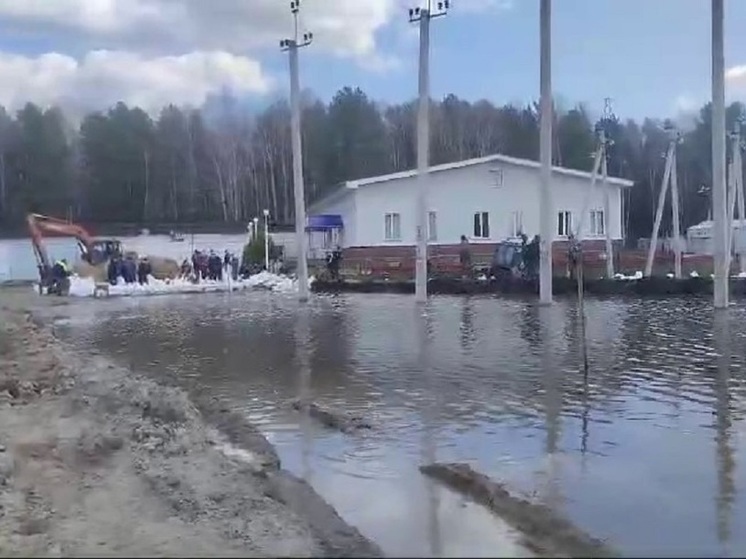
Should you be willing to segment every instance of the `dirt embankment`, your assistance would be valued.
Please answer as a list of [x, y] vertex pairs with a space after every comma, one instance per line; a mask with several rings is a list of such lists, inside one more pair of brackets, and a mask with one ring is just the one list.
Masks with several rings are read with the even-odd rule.
[[[0, 555], [255, 556], [380, 556], [380, 550], [347, 524], [306, 484], [282, 471], [272, 446], [242, 420], [215, 406], [202, 413], [178, 390], [135, 377], [98, 356], [75, 356], [27, 313], [0, 306]], [[225, 435], [213, 426], [223, 426]]]

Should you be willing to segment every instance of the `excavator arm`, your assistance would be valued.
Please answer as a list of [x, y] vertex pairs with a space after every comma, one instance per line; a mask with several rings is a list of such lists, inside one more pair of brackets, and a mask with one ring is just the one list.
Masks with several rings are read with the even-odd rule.
[[51, 233], [59, 235], [73, 237], [77, 240], [83, 259], [90, 262], [92, 256], [95, 243], [91, 235], [81, 226], [56, 218], [39, 214], [27, 214], [27, 221], [32, 243], [41, 275], [43, 275], [51, 269], [52, 264], [43, 241], [44, 233]]

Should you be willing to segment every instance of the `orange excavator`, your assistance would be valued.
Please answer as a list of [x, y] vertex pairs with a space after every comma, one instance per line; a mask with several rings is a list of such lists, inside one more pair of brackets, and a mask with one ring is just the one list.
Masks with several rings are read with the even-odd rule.
[[[80, 250], [81, 262], [76, 271], [82, 276], [91, 276], [100, 281], [105, 280], [107, 264], [112, 257], [122, 257], [126, 255], [120, 240], [111, 239], [95, 239], [81, 226], [61, 219], [39, 214], [27, 214], [27, 222], [32, 244], [37, 261], [41, 282], [40, 286], [48, 287], [52, 283], [51, 272], [53, 266], [43, 242], [43, 233], [47, 233], [75, 238]], [[178, 263], [171, 259], [150, 257], [153, 267], [153, 275], [159, 279], [174, 278], [178, 273]]]

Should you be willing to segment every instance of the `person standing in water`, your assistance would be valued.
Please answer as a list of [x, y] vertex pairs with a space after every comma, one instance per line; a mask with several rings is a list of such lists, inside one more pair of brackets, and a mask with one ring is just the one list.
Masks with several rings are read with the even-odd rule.
[[465, 278], [470, 278], [472, 274], [471, 253], [469, 242], [465, 235], [461, 235], [459, 251], [459, 260], [462, 272], [462, 276]]

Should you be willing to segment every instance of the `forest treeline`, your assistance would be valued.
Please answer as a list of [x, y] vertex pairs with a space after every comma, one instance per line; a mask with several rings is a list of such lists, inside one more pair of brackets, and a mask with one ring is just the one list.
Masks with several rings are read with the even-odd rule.
[[[45, 109], [30, 103], [15, 114], [0, 109], [0, 229], [17, 225], [28, 210], [90, 223], [123, 222], [145, 226], [161, 223], [245, 223], [268, 207], [276, 223], [293, 223], [293, 196], [289, 106], [279, 100], [258, 114], [249, 114], [228, 103], [216, 114], [207, 115], [198, 110], [166, 106], [155, 119], [139, 108], [120, 103], [107, 111], [87, 114], [77, 126], [71, 125], [59, 108]], [[416, 165], [415, 102], [380, 106], [359, 89], [345, 87], [327, 104], [306, 95], [302, 118], [307, 199], [312, 202], [341, 181], [412, 168]], [[603, 125], [614, 144], [609, 149], [609, 174], [634, 180], [636, 185], [627, 193], [625, 217], [630, 238], [650, 235], [668, 138], [661, 119], [648, 118], [641, 122], [607, 117], [595, 123], [582, 105], [567, 109], [557, 108], [554, 130], [554, 164], [590, 171], [597, 125]], [[497, 153], [537, 160], [539, 149], [539, 120], [537, 104], [496, 106], [484, 100], [472, 103], [451, 95], [432, 103], [431, 136], [431, 162], [437, 164]], [[684, 134], [677, 154], [683, 227], [708, 218], [711, 169], [710, 106], [703, 106], [691, 129]], [[727, 109], [728, 129], [732, 128], [744, 108], [736, 102]]]

